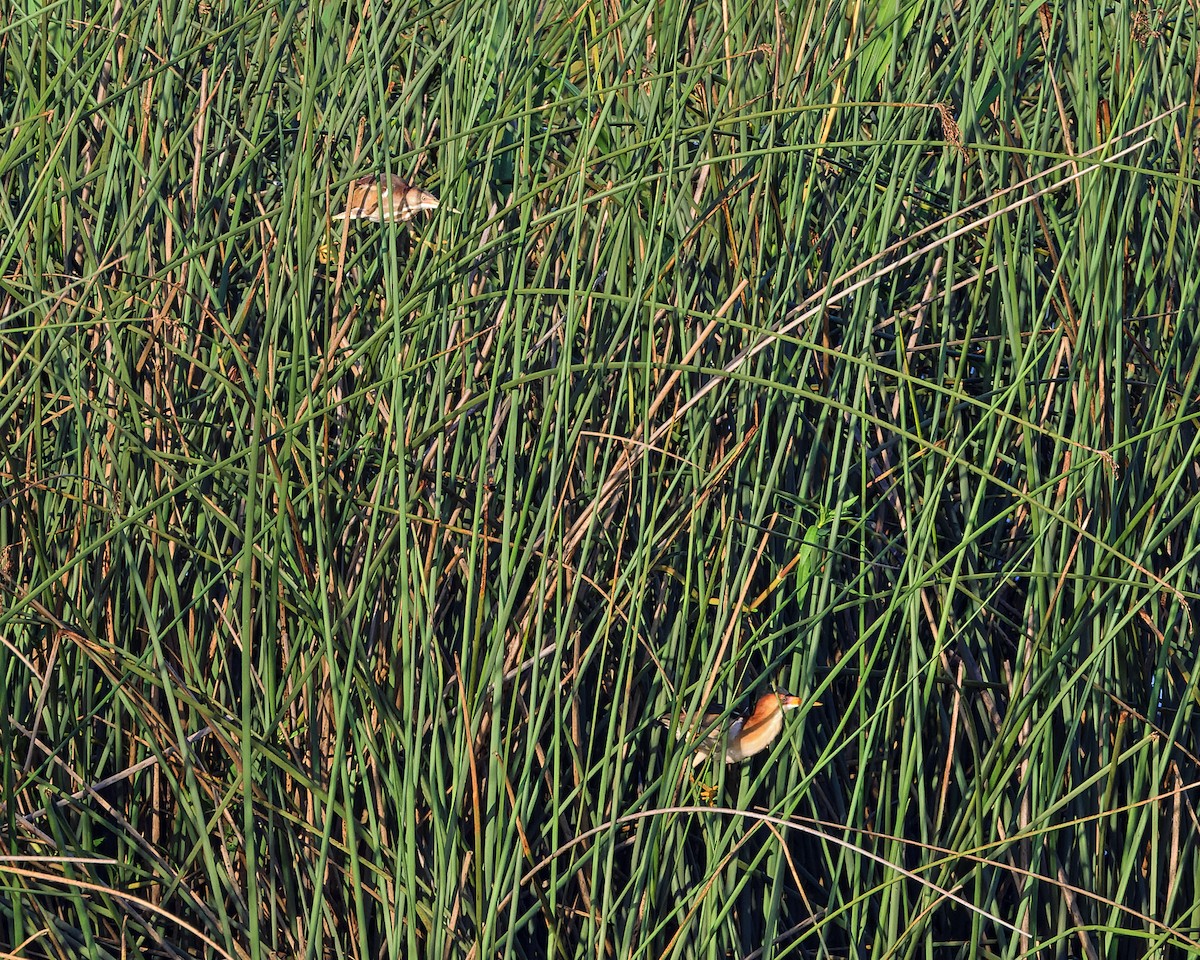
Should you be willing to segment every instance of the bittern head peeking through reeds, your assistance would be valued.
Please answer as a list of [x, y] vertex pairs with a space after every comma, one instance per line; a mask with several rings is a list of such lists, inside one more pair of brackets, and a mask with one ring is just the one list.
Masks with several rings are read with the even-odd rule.
[[411, 185], [401, 177], [395, 174], [388, 176], [370, 175], [354, 180], [350, 185], [346, 208], [343, 212], [333, 216], [332, 220], [353, 219], [365, 219], [377, 222], [397, 221], [406, 222], [422, 211], [438, 209], [439, 199], [431, 193]]

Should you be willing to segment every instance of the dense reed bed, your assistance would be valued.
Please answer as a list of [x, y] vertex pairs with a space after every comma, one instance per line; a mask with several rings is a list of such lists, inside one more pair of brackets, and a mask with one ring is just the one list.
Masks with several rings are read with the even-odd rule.
[[[1197, 508], [1198, 36], [1195, 4], [886, 0], [876, 3], [482, 3], [8, 2], [0, 12], [0, 937], [4, 957], [342, 958], [1179, 957], [1200, 951]], [[699, 767], [656, 717], [735, 709], [774, 683], [807, 697], [770, 750], [740, 765]], [[407, 224], [334, 221], [353, 177], [396, 173], [439, 195], [442, 207]]]

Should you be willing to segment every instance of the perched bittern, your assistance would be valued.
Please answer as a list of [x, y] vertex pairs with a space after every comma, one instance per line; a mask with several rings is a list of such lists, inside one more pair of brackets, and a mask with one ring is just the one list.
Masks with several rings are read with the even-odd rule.
[[[726, 731], [715, 726], [721, 718], [721, 714], [707, 714], [702, 718], [699, 728], [702, 732], [702, 738], [696, 748], [692, 762], [694, 767], [702, 764], [710, 757], [720, 743], [724, 744], [724, 762], [728, 764], [741, 761], [768, 748], [782, 730], [784, 712], [804, 706], [804, 700], [785, 691], [775, 690], [760, 696], [749, 716], [734, 716]], [[677, 737], [683, 738], [687, 732], [681, 723], [677, 730]], [[671, 716], [659, 718], [665, 726], [671, 726]]]
[[333, 220], [350, 219], [366, 219], [376, 222], [397, 221], [406, 222], [422, 211], [437, 209], [440, 203], [437, 197], [408, 183], [398, 175], [384, 176], [370, 175], [355, 180], [350, 184], [346, 210], [332, 217]]

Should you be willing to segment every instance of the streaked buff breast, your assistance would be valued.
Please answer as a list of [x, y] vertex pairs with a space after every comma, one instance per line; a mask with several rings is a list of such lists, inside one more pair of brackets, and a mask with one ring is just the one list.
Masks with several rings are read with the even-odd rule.
[[780, 733], [783, 723], [782, 711], [776, 710], [764, 717], [758, 717], [757, 712], [740, 725], [736, 723], [730, 727], [726, 753], [726, 763], [738, 762], [756, 754], [766, 748]]

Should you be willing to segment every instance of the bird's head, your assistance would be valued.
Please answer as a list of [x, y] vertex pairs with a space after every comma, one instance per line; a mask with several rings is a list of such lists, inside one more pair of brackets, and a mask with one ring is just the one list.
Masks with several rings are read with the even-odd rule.
[[440, 201], [436, 196], [415, 186], [407, 186], [403, 196], [403, 200], [399, 205], [399, 218], [403, 220], [409, 219], [418, 213], [424, 211], [436, 210], [439, 206]]
[[778, 712], [785, 712], [805, 706], [813, 707], [822, 705], [817, 701], [807, 701], [802, 697], [792, 694], [783, 688], [776, 688], [761, 696], [756, 703], [754, 713], [760, 716], [768, 715]]

